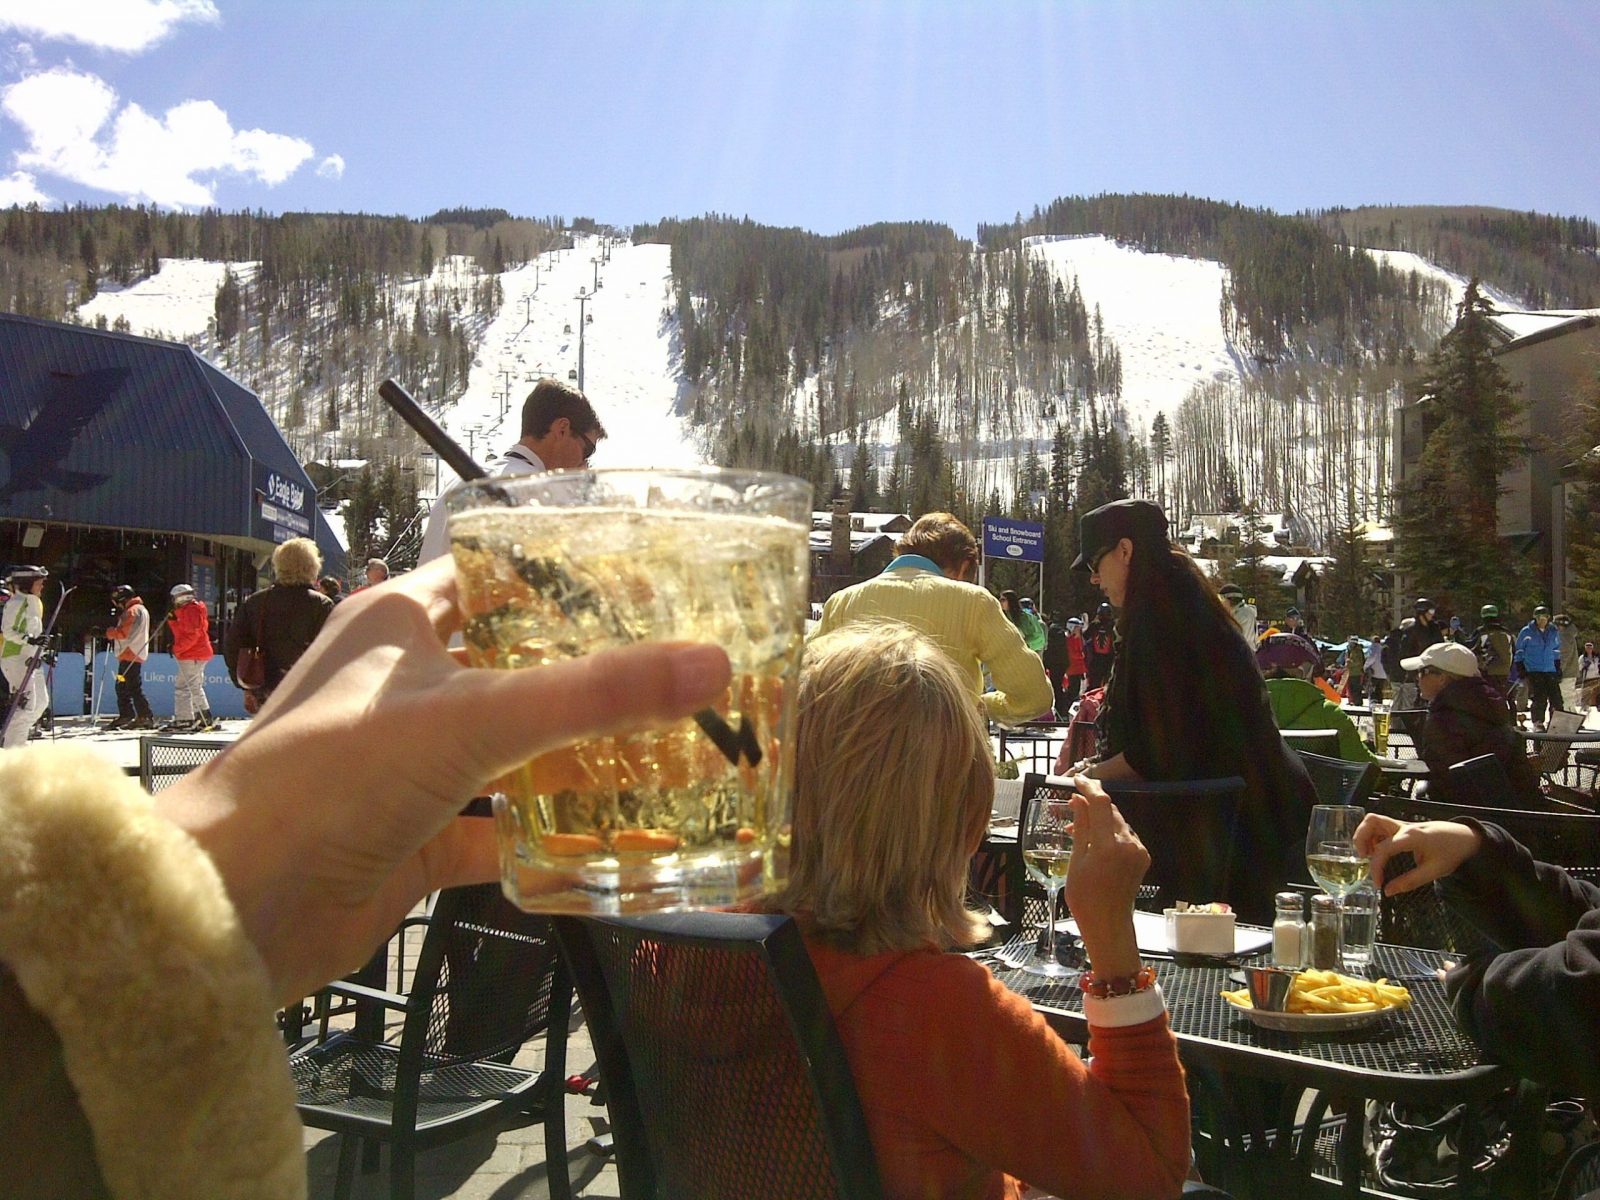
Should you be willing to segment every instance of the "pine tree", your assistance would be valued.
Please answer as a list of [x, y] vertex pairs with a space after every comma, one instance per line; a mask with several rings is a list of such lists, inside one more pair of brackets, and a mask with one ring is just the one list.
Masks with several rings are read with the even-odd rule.
[[224, 348], [230, 344], [239, 331], [242, 320], [242, 301], [240, 287], [231, 270], [226, 270], [223, 280], [219, 286], [215, 297], [214, 308], [217, 339]]
[[1567, 491], [1568, 582], [1565, 594], [1565, 607], [1584, 638], [1600, 634], [1600, 378], [1597, 378], [1594, 394], [1580, 409], [1581, 415], [1571, 449], [1574, 461]]
[[1359, 518], [1353, 488], [1349, 487], [1341, 502], [1338, 527], [1333, 534], [1331, 548], [1333, 560], [1323, 575], [1321, 594], [1321, 630], [1331, 634], [1357, 634], [1363, 636], [1375, 625], [1378, 616], [1371, 596], [1372, 565], [1363, 522]]
[[1414, 474], [1397, 490], [1397, 553], [1401, 567], [1443, 609], [1472, 614], [1485, 602], [1517, 607], [1531, 598], [1534, 587], [1531, 565], [1500, 539], [1497, 512], [1501, 475], [1516, 463], [1521, 450], [1511, 431], [1522, 408], [1514, 385], [1492, 354], [1491, 307], [1473, 279], [1466, 290], [1455, 324], [1429, 359], [1419, 386], [1429, 431]]

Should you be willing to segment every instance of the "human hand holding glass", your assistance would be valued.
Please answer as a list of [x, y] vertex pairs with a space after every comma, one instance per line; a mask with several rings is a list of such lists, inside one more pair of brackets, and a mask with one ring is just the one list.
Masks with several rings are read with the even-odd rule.
[[1072, 812], [1066, 799], [1047, 795], [1035, 796], [1028, 810], [1026, 824], [1021, 833], [1021, 844], [1024, 862], [1029, 877], [1046, 892], [1046, 942], [1043, 952], [1023, 968], [1026, 972], [1052, 979], [1064, 979], [1074, 976], [1075, 972], [1061, 965], [1056, 958], [1056, 918], [1057, 899], [1066, 881], [1073, 851]]

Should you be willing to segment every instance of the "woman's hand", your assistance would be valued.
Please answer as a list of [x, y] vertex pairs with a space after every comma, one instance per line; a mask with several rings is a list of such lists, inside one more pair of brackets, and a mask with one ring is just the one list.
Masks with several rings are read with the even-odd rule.
[[1064, 889], [1067, 904], [1076, 920], [1089, 957], [1097, 974], [1103, 978], [1131, 975], [1140, 967], [1132, 920], [1133, 903], [1150, 863], [1149, 853], [1098, 783], [1082, 775], [1073, 778], [1075, 793], [1068, 801], [1073, 813], [1073, 853]]
[[[1370, 877], [1388, 895], [1393, 896], [1419, 888], [1449, 875], [1481, 848], [1482, 837], [1470, 827], [1455, 822], [1439, 821], [1408, 823], [1375, 813], [1368, 813], [1357, 828], [1353, 840], [1358, 854], [1370, 856]], [[1384, 884], [1385, 867], [1393, 856], [1409, 851], [1414, 857], [1417, 866]]]
[[[452, 563], [444, 558], [342, 602], [237, 745], [156, 798], [163, 812], [195, 836], [216, 862], [247, 931], [264, 958], [281, 1000], [289, 1001], [362, 964], [423, 895], [440, 888], [496, 879], [498, 871], [493, 821], [457, 817], [462, 807], [499, 775], [541, 753], [583, 738], [625, 731], [686, 716], [721, 695], [731, 676], [726, 654], [714, 646], [645, 644], [527, 670], [473, 670], [457, 663], [443, 645], [460, 622]], [[551, 891], [568, 882], [552, 874]]]

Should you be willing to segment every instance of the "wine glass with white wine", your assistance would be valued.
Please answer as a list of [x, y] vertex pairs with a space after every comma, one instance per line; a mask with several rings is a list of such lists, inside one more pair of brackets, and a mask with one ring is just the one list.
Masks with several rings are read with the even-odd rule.
[[1022, 969], [1028, 973], [1058, 980], [1074, 977], [1077, 973], [1059, 963], [1056, 956], [1056, 919], [1057, 899], [1067, 877], [1073, 846], [1069, 829], [1072, 820], [1071, 811], [1066, 799], [1041, 794], [1035, 797], [1028, 810], [1026, 826], [1020, 833], [1024, 863], [1029, 877], [1046, 892], [1046, 948]]
[[1362, 808], [1351, 805], [1318, 805], [1313, 808], [1308, 828], [1306, 859], [1310, 874], [1326, 893], [1335, 898], [1341, 909], [1338, 945], [1343, 943], [1343, 906], [1345, 898], [1368, 877], [1369, 857], [1358, 852], [1354, 842], [1354, 835], [1365, 814]]
[[1354, 839], [1355, 831], [1365, 815], [1365, 809], [1351, 805], [1317, 805], [1312, 810], [1307, 836], [1307, 866], [1313, 878], [1330, 895], [1340, 900], [1357, 887], [1368, 874], [1369, 858], [1356, 850]]

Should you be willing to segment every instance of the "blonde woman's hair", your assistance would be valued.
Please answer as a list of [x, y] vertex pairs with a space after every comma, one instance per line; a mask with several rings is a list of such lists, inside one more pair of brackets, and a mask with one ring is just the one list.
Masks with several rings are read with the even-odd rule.
[[308, 538], [294, 538], [278, 545], [271, 556], [275, 583], [314, 586], [321, 571], [322, 557], [315, 543]]
[[968, 863], [993, 806], [994, 774], [986, 725], [969, 684], [952, 661], [925, 637], [902, 625], [863, 623], [818, 637], [807, 644], [799, 688], [792, 854], [789, 883], [768, 907], [796, 914], [812, 934], [844, 950], [858, 954], [973, 943], [980, 935], [980, 923], [965, 904]]

